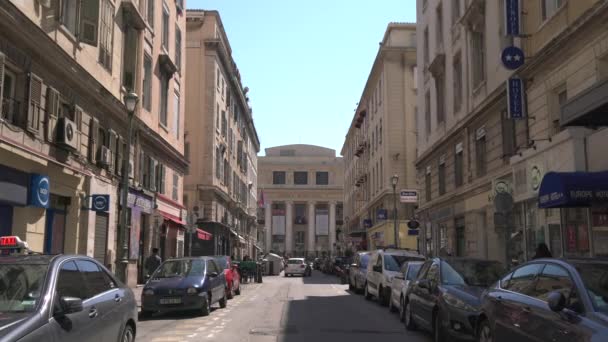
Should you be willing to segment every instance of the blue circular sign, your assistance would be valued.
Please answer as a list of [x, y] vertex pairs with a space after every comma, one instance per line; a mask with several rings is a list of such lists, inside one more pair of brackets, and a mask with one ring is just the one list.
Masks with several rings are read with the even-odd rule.
[[504, 66], [508, 69], [513, 70], [517, 69], [523, 65], [525, 61], [523, 50], [517, 47], [513, 46], [509, 46], [504, 49], [501, 55], [501, 59]]
[[49, 202], [50, 192], [49, 179], [46, 177], [41, 177], [39, 180], [38, 184], [37, 197], [40, 205], [44, 207], [48, 206]]

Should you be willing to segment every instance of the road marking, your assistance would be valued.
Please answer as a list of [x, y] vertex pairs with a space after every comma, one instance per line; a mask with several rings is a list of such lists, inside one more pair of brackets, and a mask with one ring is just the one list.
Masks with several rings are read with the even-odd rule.
[[179, 336], [163, 336], [161, 337], [156, 337], [150, 341], [154, 342], [164, 342], [181, 341], [183, 337]]
[[187, 336], [189, 338], [193, 338], [197, 336], [197, 333], [192, 334]]
[[207, 327], [200, 327], [196, 329], [196, 331], [200, 331], [201, 332], [207, 329]]
[[212, 333], [208, 335], [207, 334], [207, 338], [213, 338], [214, 336], [214, 334]]

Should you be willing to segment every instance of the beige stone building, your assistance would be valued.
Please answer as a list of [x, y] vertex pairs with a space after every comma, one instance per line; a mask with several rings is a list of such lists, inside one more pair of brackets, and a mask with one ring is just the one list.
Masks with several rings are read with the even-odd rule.
[[[606, 137], [605, 131], [594, 131], [579, 126], [602, 126], [575, 119], [563, 119], [563, 115], [593, 110], [596, 99], [579, 99], [578, 95], [596, 90], [605, 78], [606, 30], [598, 26], [606, 17], [606, 3], [601, 1], [568, 1], [546, 0], [522, 3], [522, 37], [507, 37], [504, 33], [504, 1], [455, 1], [423, 0], [417, 2], [418, 14], [419, 69], [418, 120], [418, 182], [423, 190], [419, 214], [424, 227], [428, 253], [436, 253], [443, 248], [455, 255], [475, 256], [506, 261], [531, 259], [537, 243], [547, 243], [554, 255], [563, 255], [565, 248], [568, 255], [594, 255], [588, 236], [603, 236], [603, 227], [593, 230], [591, 220], [602, 216], [602, 210], [579, 209], [539, 208], [545, 174], [552, 172], [587, 171], [607, 170], [600, 160], [589, 156], [599, 156], [597, 148]], [[521, 120], [508, 119], [506, 81], [511, 77], [523, 78], [527, 104], [527, 116]], [[508, 46], [520, 46], [526, 57], [526, 63], [516, 71], [508, 71], [501, 62], [501, 52]], [[497, 214], [495, 199], [499, 192], [507, 192], [516, 203], [506, 215]]]
[[342, 158], [336, 156], [335, 150], [311, 145], [286, 145], [265, 149], [265, 156], [260, 157], [258, 171], [260, 204], [261, 208], [258, 215], [260, 221], [265, 227], [265, 251], [293, 257], [308, 257], [340, 254], [344, 251], [343, 228], [343, 189], [344, 175]]
[[260, 144], [253, 121], [247, 95], [248, 89], [242, 85], [239, 71], [232, 57], [232, 51], [218, 11], [189, 10], [187, 14], [187, 59], [186, 144], [186, 154], [190, 162], [190, 169], [185, 181], [184, 200], [194, 217], [198, 230], [193, 236], [192, 255], [232, 255], [239, 259], [247, 255], [253, 257], [261, 248], [258, 243], [256, 214], [257, 194], [257, 156]]
[[[53, 253], [78, 253], [93, 256], [114, 270], [114, 262], [123, 256], [117, 233], [119, 210], [119, 180], [123, 172], [129, 172], [131, 183], [128, 205], [131, 220], [128, 229], [128, 284], [133, 285], [144, 276], [142, 264], [151, 247], [160, 247], [164, 257], [180, 255], [183, 249], [183, 231], [180, 227], [182, 212], [182, 179], [187, 166], [183, 153], [183, 35], [185, 24], [183, 1], [144, 0], [134, 1], [95, 0], [85, 1], [0, 1], [0, 92], [2, 96], [0, 126], [0, 165], [4, 184], [12, 184], [0, 190], [0, 228], [2, 235], [14, 234], [27, 241], [35, 251]], [[128, 116], [122, 97], [129, 92], [138, 93], [140, 100], [135, 110], [133, 147], [129, 167], [123, 163], [127, 136]]]
[[[391, 178], [397, 174], [396, 193], [403, 189], [417, 190], [415, 169], [416, 147], [416, 125], [415, 121], [416, 103], [416, 24], [390, 23], [387, 28], [357, 107], [346, 137], [341, 153], [344, 158], [345, 172], [344, 203], [344, 215], [351, 248], [363, 249], [394, 244], [394, 196]], [[401, 204], [397, 198], [397, 216], [399, 223], [400, 247], [417, 248], [416, 237], [408, 237], [405, 222], [413, 216], [414, 204]]]

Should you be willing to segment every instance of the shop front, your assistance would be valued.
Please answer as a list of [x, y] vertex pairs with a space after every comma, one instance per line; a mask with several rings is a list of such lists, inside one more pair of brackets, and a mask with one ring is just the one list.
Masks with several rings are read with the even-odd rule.
[[129, 235], [129, 246], [128, 285], [133, 286], [138, 283], [143, 283], [145, 276], [145, 260], [151, 253], [152, 246], [155, 245], [153, 231], [151, 216], [154, 210], [154, 199], [149, 193], [129, 188], [127, 220], [130, 224]]
[[159, 225], [160, 236], [158, 246], [160, 250], [160, 255], [162, 260], [179, 257], [183, 256], [183, 250], [181, 256], [179, 253], [178, 243], [180, 235], [183, 237], [187, 223], [182, 220], [182, 210], [185, 208], [180, 204], [158, 193], [156, 196], [156, 212], [155, 210], [156, 219]]
[[224, 224], [217, 222], [198, 222], [195, 230], [187, 234], [186, 239], [186, 251], [192, 256], [228, 255], [230, 255], [231, 250], [230, 245], [230, 229]]

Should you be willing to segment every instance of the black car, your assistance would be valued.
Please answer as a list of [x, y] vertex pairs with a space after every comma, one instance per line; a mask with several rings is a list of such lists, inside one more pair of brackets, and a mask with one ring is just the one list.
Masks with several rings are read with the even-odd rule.
[[131, 342], [135, 339], [137, 316], [137, 305], [132, 291], [117, 279], [103, 266], [94, 259], [86, 256], [72, 255], [9, 254], [9, 249], [14, 252], [25, 248], [23, 242], [16, 237], [1, 237], [0, 242], [0, 249], [3, 253], [0, 257], [0, 341], [36, 342], [93, 341], [120, 341]]
[[225, 308], [227, 304], [227, 296], [226, 291], [227, 285], [224, 273], [217, 264], [213, 257], [193, 257], [167, 260], [161, 264], [148, 281], [144, 287], [141, 299], [143, 316], [149, 316], [156, 312], [164, 313], [178, 311], [197, 311], [204, 316], [208, 315], [211, 310], [211, 305], [218, 303], [221, 308]]
[[481, 311], [480, 297], [486, 288], [497, 281], [504, 272], [502, 264], [496, 261], [484, 260], [469, 258], [434, 258], [425, 262], [421, 268], [416, 279], [408, 290], [404, 305], [404, 318], [406, 326], [409, 330], [419, 327], [433, 332], [434, 341], [442, 341], [447, 338], [463, 340], [475, 340], [476, 323]]
[[478, 330], [479, 340], [484, 342], [493, 341], [565, 341], [569, 342], [582, 341], [608, 341], [608, 260], [588, 259], [537, 259], [520, 266], [509, 273], [487, 291], [482, 298], [482, 314]]

